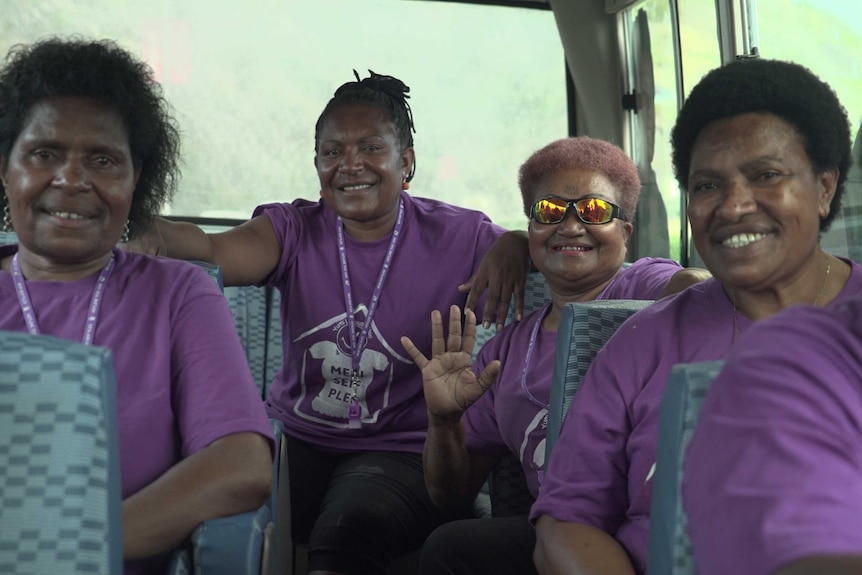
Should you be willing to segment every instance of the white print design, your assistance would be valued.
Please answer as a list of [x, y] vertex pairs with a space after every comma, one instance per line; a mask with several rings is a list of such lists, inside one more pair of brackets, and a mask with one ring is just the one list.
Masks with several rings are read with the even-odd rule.
[[648, 483], [655, 473], [656, 469], [656, 463], [654, 462], [651, 467], [644, 482], [644, 486]]
[[[337, 428], [346, 428], [348, 424], [348, 412], [353, 392], [351, 385], [352, 360], [346, 313], [342, 313], [301, 334], [295, 341], [311, 340], [302, 360], [301, 393], [293, 408], [294, 413], [307, 420]], [[373, 322], [368, 337], [369, 346], [376, 339], [375, 349], [365, 349], [360, 357], [359, 370], [359, 385], [356, 391], [363, 425], [377, 422], [380, 412], [388, 406], [394, 368], [392, 361], [410, 364], [410, 360], [400, 355], [382, 337], [376, 326]], [[355, 309], [356, 330], [361, 330], [368, 311], [363, 303]]]
[[[539, 480], [540, 485], [546, 457], [546, 439], [548, 419], [548, 409], [544, 408], [539, 410], [535, 416], [530, 422], [524, 432], [524, 437], [519, 450], [519, 459], [523, 462], [532, 461], [532, 466], [527, 465], [536, 472]], [[525, 457], [525, 452], [530, 442], [531, 434], [537, 431], [541, 434], [541, 439], [536, 445], [532, 455], [529, 459]]]

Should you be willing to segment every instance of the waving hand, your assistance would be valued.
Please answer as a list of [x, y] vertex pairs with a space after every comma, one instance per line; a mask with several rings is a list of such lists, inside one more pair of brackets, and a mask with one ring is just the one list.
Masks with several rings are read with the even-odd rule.
[[410, 356], [422, 372], [424, 393], [430, 416], [441, 419], [460, 419], [462, 413], [484, 393], [495, 380], [500, 370], [500, 362], [496, 360], [488, 364], [477, 378], [471, 367], [472, 360], [471, 355], [476, 333], [476, 316], [470, 309], [466, 311], [464, 332], [462, 336], [459, 306], [453, 305], [450, 309], [448, 336], [444, 339], [442, 317], [439, 311], [433, 311], [431, 316], [432, 330], [432, 357], [427, 359], [408, 337], [402, 337], [401, 341]]

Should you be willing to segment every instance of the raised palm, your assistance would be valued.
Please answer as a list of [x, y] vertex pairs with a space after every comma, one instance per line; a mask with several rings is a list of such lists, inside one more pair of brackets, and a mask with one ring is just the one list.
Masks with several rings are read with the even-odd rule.
[[471, 367], [472, 359], [471, 353], [475, 342], [476, 330], [476, 317], [470, 309], [466, 311], [463, 335], [461, 327], [461, 312], [459, 306], [451, 306], [448, 337], [444, 338], [442, 317], [439, 311], [432, 312], [432, 359], [427, 359], [408, 337], [402, 337], [402, 343], [410, 356], [422, 372], [424, 393], [429, 412], [433, 416], [444, 418], [457, 418], [488, 389], [495, 379], [500, 369], [499, 361], [492, 361], [477, 378]]

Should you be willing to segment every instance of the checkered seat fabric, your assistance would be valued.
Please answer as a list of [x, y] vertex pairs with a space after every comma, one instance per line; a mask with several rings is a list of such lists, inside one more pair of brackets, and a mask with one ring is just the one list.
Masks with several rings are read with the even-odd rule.
[[621, 324], [636, 312], [651, 304], [653, 300], [599, 300], [593, 301], [567, 304], [563, 311], [558, 329], [554, 371], [549, 407], [549, 416], [546, 449], [546, 462], [559, 435], [563, 420], [575, 393], [579, 387], [594, 357], [615, 332]]
[[45, 575], [63, 573], [121, 574], [122, 568], [121, 497], [116, 414], [115, 385], [111, 352], [107, 349], [55, 338], [14, 332], [0, 332], [0, 573]]
[[266, 339], [268, 331], [267, 292], [270, 288], [251, 286], [245, 286], [237, 287], [231, 286], [223, 289], [234, 319], [234, 324], [246, 355], [248, 363], [258, 389], [263, 397], [268, 386], [266, 365], [267, 351]]
[[719, 361], [675, 365], [671, 371], [661, 402], [659, 414], [659, 433], [655, 475], [653, 481], [647, 572], [668, 575], [697, 575], [687, 529], [687, 519], [682, 506], [681, 489], [684, 456], [694, 431], [705, 398], [711, 383], [721, 370], [723, 363]]
[[[502, 517], [523, 515], [527, 513], [534, 500], [528, 488], [527, 482], [520, 461], [515, 454], [508, 454], [493, 468], [488, 484], [492, 517]], [[550, 289], [544, 276], [538, 272], [528, 274], [524, 294], [524, 316], [539, 310], [547, 303], [551, 301]], [[494, 326], [488, 329], [478, 326], [477, 331], [477, 342], [474, 348], [474, 359], [480, 347], [497, 332]], [[514, 322], [514, 310], [510, 308], [505, 324]]]
[[276, 375], [282, 367], [283, 361], [282, 326], [280, 319], [281, 315], [281, 295], [278, 289], [270, 288], [264, 307], [266, 315], [266, 358], [264, 364], [265, 369], [264, 374], [264, 398], [268, 395], [270, 387]]

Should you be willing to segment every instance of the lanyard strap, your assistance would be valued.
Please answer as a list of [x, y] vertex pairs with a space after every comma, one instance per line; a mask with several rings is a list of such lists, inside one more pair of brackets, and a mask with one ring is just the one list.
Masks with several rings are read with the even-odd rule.
[[403, 201], [399, 199], [399, 209], [396, 221], [380, 273], [372, 294], [365, 323], [357, 336], [352, 290], [350, 281], [343, 220], [338, 216], [336, 228], [346, 311], [351, 348], [351, 383], [352, 393], [348, 416], [350, 428], [358, 428], [361, 424], [360, 420], [361, 412], [358, 402], [357, 393], [359, 382], [359, 373], [361, 357], [366, 347], [373, 319], [381, 294], [383, 285], [392, 262], [402, 228], [404, 211]]
[[541, 402], [534, 397], [527, 386], [527, 375], [531, 362], [532, 357], [538, 338], [538, 334], [544, 319], [547, 314], [551, 304], [549, 303], [543, 307], [539, 315], [539, 319], [533, 327], [528, 345], [524, 366], [521, 379], [521, 385], [522, 389], [531, 402], [540, 407], [547, 409], [550, 404]]
[[[85, 345], [92, 345], [93, 339], [105, 288], [114, 267], [115, 258], [113, 252], [108, 261], [100, 272], [93, 290], [87, 316], [82, 340]], [[25, 320], [29, 334], [40, 335], [40, 331], [19, 261], [19, 255], [16, 253], [12, 261], [12, 276], [20, 308]]]

